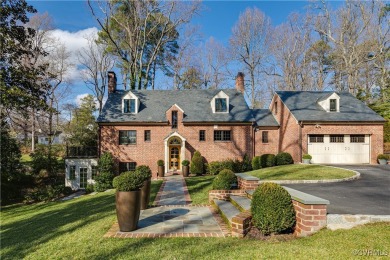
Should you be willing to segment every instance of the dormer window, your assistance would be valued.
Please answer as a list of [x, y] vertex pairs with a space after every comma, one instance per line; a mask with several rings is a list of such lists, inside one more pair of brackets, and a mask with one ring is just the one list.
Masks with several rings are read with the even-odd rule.
[[225, 93], [222, 91], [221, 91], [213, 97], [210, 102], [213, 114], [214, 113], [229, 113], [229, 96]]
[[134, 99], [124, 99], [124, 107], [123, 112], [126, 113], [136, 113], [136, 100]]
[[135, 114], [137, 114], [139, 111], [140, 105], [140, 101], [138, 97], [133, 93], [130, 90], [127, 94], [122, 97], [122, 113]]
[[215, 101], [215, 112], [227, 112], [227, 99], [225, 98], [216, 98]]
[[337, 100], [335, 99], [331, 99], [329, 100], [330, 102], [330, 111], [337, 111]]

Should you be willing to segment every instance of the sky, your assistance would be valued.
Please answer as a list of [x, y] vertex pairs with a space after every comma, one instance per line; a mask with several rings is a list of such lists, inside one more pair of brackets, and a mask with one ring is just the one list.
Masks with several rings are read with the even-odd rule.
[[[192, 20], [192, 24], [199, 26], [202, 34], [206, 40], [212, 37], [223, 43], [227, 43], [231, 33], [231, 29], [238, 19], [239, 15], [244, 12], [247, 7], [256, 7], [261, 10], [270, 17], [273, 25], [277, 25], [285, 22], [289, 14], [293, 12], [299, 12], [304, 13], [310, 2], [306, 1], [204, 1], [202, 10], [199, 15]], [[55, 30], [54, 32], [55, 36], [63, 41], [68, 50], [72, 53], [71, 59], [74, 64], [78, 64], [77, 51], [86, 46], [86, 41], [84, 38], [86, 34], [95, 33], [98, 31], [99, 27], [92, 15], [90, 10], [86, 1], [60, 1], [52, 0], [48, 1], [28, 0], [27, 2], [36, 8], [39, 13], [48, 12], [53, 19]], [[80, 74], [77, 67], [69, 72], [72, 82], [70, 88], [70, 93], [64, 101], [66, 103], [78, 103], [80, 98], [92, 92], [88, 89], [80, 78]]]

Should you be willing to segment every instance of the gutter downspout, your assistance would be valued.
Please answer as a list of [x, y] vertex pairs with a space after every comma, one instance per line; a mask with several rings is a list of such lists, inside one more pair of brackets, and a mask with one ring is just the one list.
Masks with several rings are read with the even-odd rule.
[[256, 146], [256, 142], [255, 144], [256, 140], [255, 138], [256, 130], [255, 124], [253, 121], [252, 128], [252, 149], [253, 155], [252, 153], [252, 158], [256, 156], [256, 151], [255, 153]]
[[300, 128], [299, 126], [299, 156], [300, 158], [299, 160], [302, 164], [302, 135], [303, 121], [300, 121], [299, 124]]

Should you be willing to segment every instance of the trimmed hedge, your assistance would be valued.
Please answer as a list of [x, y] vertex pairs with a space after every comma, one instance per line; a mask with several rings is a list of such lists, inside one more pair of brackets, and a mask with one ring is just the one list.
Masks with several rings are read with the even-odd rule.
[[233, 184], [237, 183], [237, 178], [235, 174], [231, 170], [227, 169], [223, 169], [215, 178], [213, 181], [213, 189], [216, 190], [229, 190]]
[[253, 194], [251, 205], [252, 218], [254, 226], [258, 228], [263, 234], [267, 235], [271, 234], [292, 232], [296, 222], [294, 209], [291, 197], [285, 189], [276, 183], [263, 183], [257, 188]]
[[253, 156], [252, 163], [252, 168], [253, 170], [257, 170], [261, 168], [260, 156], [255, 156], [254, 158]]
[[290, 154], [286, 152], [284, 152], [277, 154], [275, 157], [275, 162], [277, 166], [282, 165], [284, 165], [293, 164], [293, 160], [291, 155]]
[[251, 171], [252, 169], [251, 161], [247, 155], [245, 155], [243, 161], [241, 161], [237, 159], [233, 160], [234, 159], [228, 159], [221, 161], [216, 161], [208, 163], [207, 168], [207, 173], [210, 175], [216, 175], [221, 171], [224, 169], [228, 169], [235, 173], [239, 173], [244, 172]]
[[203, 158], [200, 152], [196, 150], [193, 156], [191, 161], [190, 172], [193, 174], [199, 175], [203, 174], [204, 169]]
[[114, 188], [118, 191], [124, 192], [129, 191], [134, 191], [138, 190], [142, 187], [145, 180], [145, 176], [139, 171], [126, 171], [128, 172], [124, 172], [120, 175], [114, 178], [113, 183]]
[[260, 156], [260, 162], [261, 168], [271, 167], [275, 166], [275, 155], [271, 154], [264, 154]]
[[102, 192], [108, 189], [111, 189], [112, 187], [112, 182], [114, 178], [114, 174], [111, 172], [99, 172], [96, 177], [95, 182], [95, 191], [100, 192]]
[[141, 166], [137, 166], [135, 172], [137, 172], [146, 180], [151, 177], [152, 177], [152, 173], [150, 168], [148, 167], [150, 166], [143, 165], [139, 165]]

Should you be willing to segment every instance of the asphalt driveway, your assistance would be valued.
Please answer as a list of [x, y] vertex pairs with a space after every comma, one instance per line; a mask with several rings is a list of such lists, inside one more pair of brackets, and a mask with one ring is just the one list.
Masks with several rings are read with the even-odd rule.
[[293, 184], [283, 185], [291, 188], [317, 196], [329, 200], [328, 211], [329, 214], [356, 214], [379, 215], [390, 215], [390, 165], [336, 165], [334, 166], [353, 170], [360, 172], [361, 178], [353, 181], [334, 183], [310, 184]]

